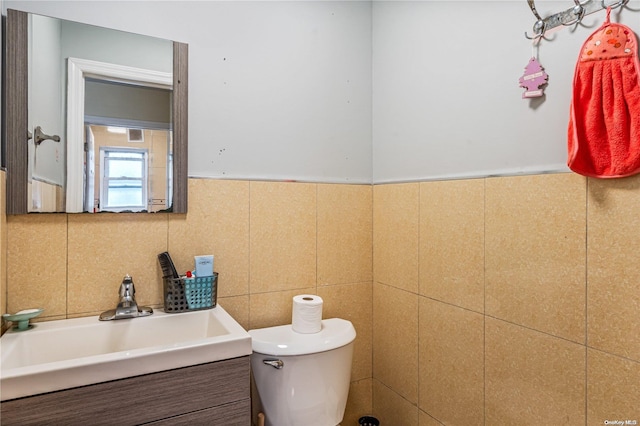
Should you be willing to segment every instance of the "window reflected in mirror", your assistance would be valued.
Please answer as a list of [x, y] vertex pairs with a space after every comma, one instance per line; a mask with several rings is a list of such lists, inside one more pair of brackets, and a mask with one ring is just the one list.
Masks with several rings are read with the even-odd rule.
[[171, 181], [171, 132], [164, 129], [145, 129], [103, 125], [87, 125], [86, 165], [85, 170], [85, 211], [102, 212], [156, 212], [171, 208], [170, 196], [172, 192]]

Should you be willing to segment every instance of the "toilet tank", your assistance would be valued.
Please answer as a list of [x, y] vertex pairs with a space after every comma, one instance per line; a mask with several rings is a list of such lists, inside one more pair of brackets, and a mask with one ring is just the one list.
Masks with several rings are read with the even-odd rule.
[[[353, 325], [347, 320], [334, 318], [322, 321], [322, 329], [319, 333], [303, 334], [293, 332], [291, 325], [251, 330], [253, 352], [251, 356], [252, 372], [260, 404], [265, 414], [266, 426], [336, 426], [342, 421], [347, 400], [350, 382], [353, 345], [356, 335]], [[282, 368], [276, 368], [278, 361], [282, 361]]]

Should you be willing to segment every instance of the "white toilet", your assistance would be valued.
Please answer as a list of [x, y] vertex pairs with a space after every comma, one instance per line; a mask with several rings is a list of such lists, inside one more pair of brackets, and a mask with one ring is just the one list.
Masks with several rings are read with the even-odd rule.
[[343, 319], [334, 318], [323, 320], [321, 332], [310, 334], [302, 334], [293, 331], [291, 325], [281, 326], [250, 330], [253, 352], [251, 356], [251, 366], [255, 384], [262, 409], [265, 415], [265, 426], [336, 426], [342, 421], [347, 400], [350, 382], [353, 348], [356, 332], [351, 322]]

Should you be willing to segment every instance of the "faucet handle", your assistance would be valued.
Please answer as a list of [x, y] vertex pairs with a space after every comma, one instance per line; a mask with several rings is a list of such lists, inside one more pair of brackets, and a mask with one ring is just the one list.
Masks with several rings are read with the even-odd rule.
[[122, 283], [121, 284], [119, 293], [121, 298], [133, 298], [135, 294], [135, 287], [133, 281], [133, 279], [127, 274], [123, 279]]

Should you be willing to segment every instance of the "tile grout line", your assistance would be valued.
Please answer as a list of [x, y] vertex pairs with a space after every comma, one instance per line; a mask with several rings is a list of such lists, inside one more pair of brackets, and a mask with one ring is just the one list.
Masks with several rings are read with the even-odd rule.
[[69, 319], [69, 214], [65, 213], [66, 217], [66, 245], [65, 268], [65, 278], [66, 276], [65, 283], [65, 318]]
[[485, 177], [483, 180], [483, 255], [483, 425], [486, 425], [486, 402], [487, 398], [486, 385], [486, 366], [487, 362], [486, 349], [486, 218], [487, 214], [486, 201], [486, 188], [487, 180]]
[[637, 360], [629, 357], [614, 353], [606, 351], [606, 350], [593, 347], [588, 347], [586, 348], [595, 351], [600, 352], [600, 353], [608, 355], [612, 357], [619, 358], [619, 359], [638, 364], [640, 364], [640, 360]]
[[418, 303], [417, 336], [417, 358], [418, 372], [417, 370], [418, 380], [417, 398], [418, 416], [421, 409], [420, 405], [421, 397], [420, 388], [421, 390], [421, 376], [420, 372], [421, 368], [420, 346], [421, 342], [420, 335], [420, 323], [421, 315], [424, 315], [421, 308], [421, 293], [420, 289], [421, 277], [420, 272], [421, 270], [420, 265], [422, 240], [421, 242], [422, 234], [422, 209], [421, 211], [422, 203], [422, 183], [418, 183], [418, 234], [417, 261], [418, 269], [417, 273], [418, 281], [417, 295]]
[[248, 247], [247, 254], [248, 258], [247, 271], [247, 281], [248, 313], [248, 329], [252, 329], [251, 312], [251, 194], [252, 182], [250, 179], [248, 182], [248, 214], [247, 218], [248, 222], [248, 236], [247, 241]]
[[590, 179], [586, 176], [585, 181], [585, 239], [584, 243], [585, 251], [584, 257], [585, 261], [584, 281], [585, 299], [585, 303], [584, 324], [585, 328], [584, 332], [585, 352], [585, 370], [584, 372], [585, 376], [584, 412], [585, 426], [587, 425], [588, 419], [588, 360], [589, 362], [588, 354], [589, 350], [588, 333], [588, 246], [588, 235], [589, 202], [589, 183]]
[[587, 347], [585, 345], [575, 340], [572, 340], [566, 337], [554, 334], [548, 331], [544, 331], [539, 329], [534, 328], [531, 326], [515, 322], [499, 317], [491, 315], [485, 315], [485, 317], [518, 327], [528, 330], [553, 338], [559, 339], [566, 342], [583, 347]]
[[373, 389], [375, 384], [374, 369], [374, 335], [375, 331], [374, 326], [374, 304], [375, 296], [374, 292], [375, 288], [374, 266], [375, 262], [374, 252], [375, 238], [375, 234], [374, 230], [375, 226], [374, 219], [375, 185], [371, 184], [371, 207], [370, 211], [371, 217], [371, 301], [369, 309], [370, 310], [371, 332], [371, 351], [370, 355], [371, 369], [371, 389], [370, 393], [371, 403], [370, 411], [374, 415], [374, 398]]
[[318, 228], [319, 220], [319, 205], [318, 201], [319, 191], [319, 185], [317, 182], [315, 185], [315, 228], [316, 226], [315, 235], [315, 294], [318, 294], [319, 290], [318, 262], [318, 256], [319, 226]]

